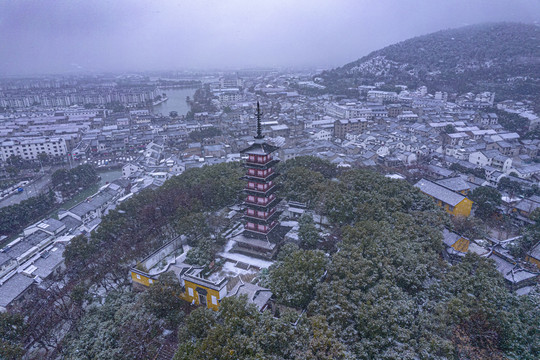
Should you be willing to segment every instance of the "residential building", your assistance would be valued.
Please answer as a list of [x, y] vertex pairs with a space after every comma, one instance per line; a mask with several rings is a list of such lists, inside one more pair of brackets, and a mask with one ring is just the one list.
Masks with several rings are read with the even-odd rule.
[[448, 213], [455, 216], [462, 216], [469, 217], [471, 210], [473, 201], [458, 193], [452, 191], [442, 186], [427, 180], [422, 179], [413, 186], [417, 187], [422, 192], [436, 200], [438, 206], [443, 208]]
[[342, 119], [334, 121], [334, 136], [341, 139], [345, 139], [347, 133], [354, 132], [354, 133], [363, 132], [367, 130], [368, 126], [368, 121], [363, 118], [356, 118], [352, 119], [351, 118], [347, 119]]
[[65, 139], [60, 137], [56, 138], [42, 137], [37, 138], [28, 138], [8, 139], [0, 143], [0, 157], [2, 161], [6, 161], [11, 156], [19, 156], [25, 160], [37, 160], [39, 154], [44, 153], [51, 157], [56, 157], [65, 156], [68, 152]]

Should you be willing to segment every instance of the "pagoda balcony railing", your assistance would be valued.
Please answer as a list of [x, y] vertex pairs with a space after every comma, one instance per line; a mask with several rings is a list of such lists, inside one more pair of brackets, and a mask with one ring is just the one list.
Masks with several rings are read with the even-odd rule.
[[269, 169], [267, 172], [266, 170], [264, 174], [258, 174], [259, 171], [255, 171], [252, 173], [248, 171], [246, 174], [246, 176], [251, 177], [262, 179], [264, 179], [275, 173], [274, 172], [273, 169]]
[[273, 202], [276, 198], [275, 196], [272, 196], [268, 198], [264, 198], [264, 200], [257, 200], [253, 201], [246, 198], [245, 203], [248, 204], [256, 205], [261, 206], [265, 206]]
[[275, 211], [275, 208], [273, 209], [265, 215], [261, 216], [256, 213], [250, 214], [247, 210], [244, 214], [245, 217], [262, 220], [265, 220], [270, 218], [274, 215]]
[[270, 157], [270, 158], [260, 160], [258, 159], [252, 159], [248, 158], [246, 159], [246, 163], [250, 163], [260, 165], [264, 165], [272, 161], [274, 159]]
[[267, 225], [268, 223], [272, 223], [277, 220], [282, 213], [282, 211], [274, 211], [272, 214], [265, 217], [264, 218], [260, 217], [254, 217], [257, 215], [250, 215], [244, 214], [242, 218], [247, 223], [253, 223]]
[[276, 185], [272, 183], [273, 184], [268, 183], [270, 184], [264, 184], [264, 186], [258, 186], [261, 184], [256, 184], [250, 185], [248, 183], [244, 189], [245, 190], [257, 192], [264, 193], [274, 188]]
[[252, 232], [265, 235], [269, 233], [277, 226], [278, 222], [274, 222], [265, 230], [260, 230], [256, 224], [249, 223], [245, 224], [244, 229]]

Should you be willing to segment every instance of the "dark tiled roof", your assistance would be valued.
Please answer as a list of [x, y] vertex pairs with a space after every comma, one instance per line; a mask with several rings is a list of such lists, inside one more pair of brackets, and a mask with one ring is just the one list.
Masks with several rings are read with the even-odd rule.
[[455, 177], [453, 178], [449, 178], [436, 181], [434, 182], [453, 191], [458, 191], [469, 190], [471, 187], [466, 181], [459, 177]]
[[244, 153], [258, 155], [264, 155], [269, 154], [279, 149], [280, 148], [269, 144], [265, 142], [263, 143], [258, 143], [256, 142], [247, 148], [240, 151], [240, 153]]
[[424, 179], [422, 179], [418, 182], [414, 186], [420, 189], [424, 193], [433, 197], [434, 198], [452, 206], [456, 205], [465, 199], [465, 196], [456, 193], [441, 186]]

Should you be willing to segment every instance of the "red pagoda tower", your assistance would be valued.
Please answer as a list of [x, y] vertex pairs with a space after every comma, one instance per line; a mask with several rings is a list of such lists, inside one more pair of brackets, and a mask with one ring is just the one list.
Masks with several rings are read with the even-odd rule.
[[281, 212], [276, 210], [276, 205], [282, 200], [275, 195], [277, 186], [273, 180], [279, 175], [272, 168], [280, 161], [271, 155], [279, 148], [265, 142], [261, 127], [261, 115], [260, 106], [257, 101], [257, 133], [253, 144], [239, 153], [248, 155], [244, 165], [248, 170], [243, 178], [247, 183], [243, 191], [246, 195], [244, 203], [245, 210], [243, 218], [245, 223], [243, 233], [235, 238], [237, 245], [236, 251], [271, 259], [283, 237], [281, 233], [278, 219]]

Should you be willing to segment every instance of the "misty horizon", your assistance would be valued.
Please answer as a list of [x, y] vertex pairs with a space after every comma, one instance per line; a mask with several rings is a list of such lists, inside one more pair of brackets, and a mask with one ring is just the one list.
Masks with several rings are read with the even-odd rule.
[[245, 68], [302, 68], [321, 69], [339, 67], [386, 46], [415, 37], [446, 29], [490, 22], [510, 22], [537, 23], [540, 19], [540, 2], [528, 0], [512, 1], [433, 1], [417, 0], [404, 2], [398, 1], [296, 1], [292, 2], [278, 1], [256, 3], [239, 0], [234, 1], [189, 3], [168, 1], [151, 2], [133, 1], [23, 1], [0, 3], [0, 49], [3, 56], [0, 60], [0, 76], [83, 73], [201, 70], [233, 70]]

